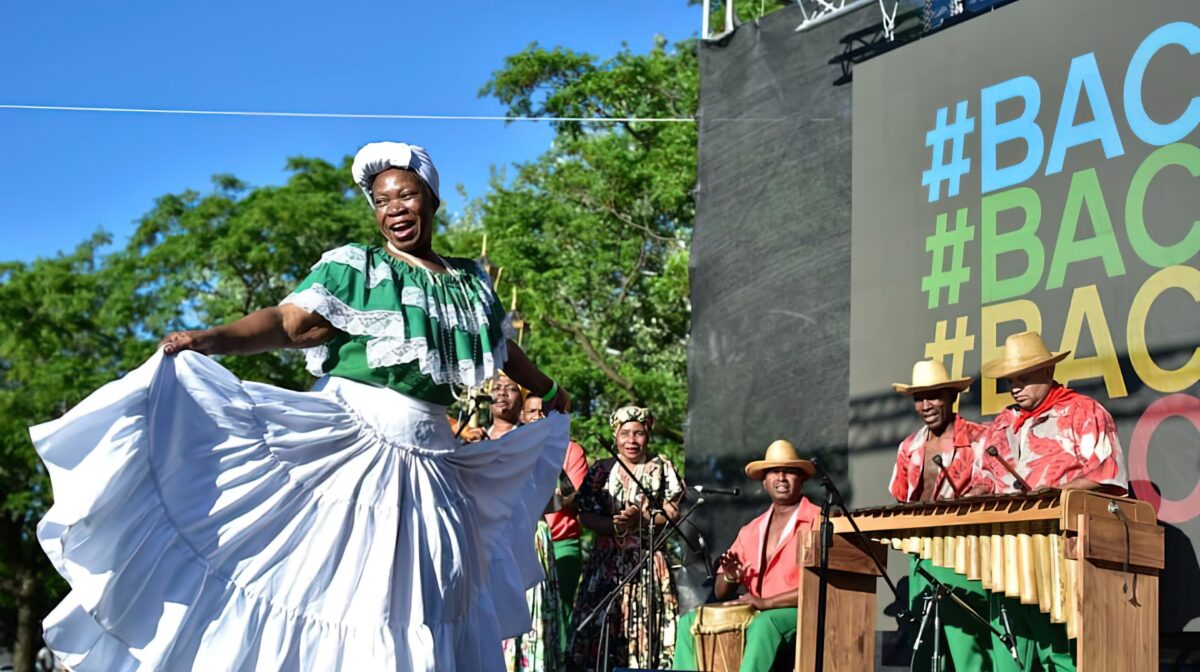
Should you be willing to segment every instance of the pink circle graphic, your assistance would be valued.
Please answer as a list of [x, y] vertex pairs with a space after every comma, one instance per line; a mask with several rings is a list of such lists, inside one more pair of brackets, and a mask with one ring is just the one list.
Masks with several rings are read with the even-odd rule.
[[1152, 504], [1157, 512], [1158, 519], [1165, 523], [1184, 523], [1200, 515], [1200, 481], [1186, 498], [1179, 500], [1164, 500], [1153, 487], [1148, 465], [1149, 444], [1154, 432], [1162, 421], [1173, 416], [1186, 417], [1200, 432], [1200, 399], [1186, 394], [1177, 393], [1164, 397], [1152, 403], [1141, 416], [1133, 432], [1128, 460], [1132, 487], [1137, 497]]

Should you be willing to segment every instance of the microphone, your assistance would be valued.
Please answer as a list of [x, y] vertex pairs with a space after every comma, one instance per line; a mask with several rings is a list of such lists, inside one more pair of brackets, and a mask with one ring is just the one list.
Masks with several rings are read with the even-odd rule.
[[[700, 552], [705, 563], [706, 576], [706, 580], [710, 582], [714, 580], [713, 565], [709, 550], [702, 535], [700, 535], [698, 539], [700, 548]], [[703, 503], [703, 498], [702, 497], [698, 500]]]
[[1013, 476], [1018, 486], [1026, 492], [1031, 492], [1032, 488], [1017, 472], [1013, 466], [1006, 460], [1000, 456], [996, 446], [989, 446], [986, 450], [987, 454], [999, 461], [1004, 468]]
[[830, 493], [833, 495], [833, 504], [838, 506], [844, 509], [844, 504], [845, 500], [828, 472], [825, 468], [823, 461], [814, 455], [810, 460], [816, 469], [820, 484]]
[[697, 492], [703, 494], [707, 493], [731, 496], [740, 496], [740, 489], [736, 487], [730, 489], [704, 485], [695, 485], [690, 487]]

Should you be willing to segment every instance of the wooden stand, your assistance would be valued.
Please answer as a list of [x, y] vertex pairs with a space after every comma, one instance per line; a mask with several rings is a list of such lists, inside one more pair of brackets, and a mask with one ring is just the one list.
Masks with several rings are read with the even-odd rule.
[[1122, 523], [1102, 514], [1080, 513], [1077, 517], [1077, 543], [1067, 543], [1068, 556], [1078, 558], [1077, 586], [1079, 625], [1077, 645], [1077, 669], [1081, 672], [1156, 672], [1159, 668], [1159, 572], [1164, 566], [1164, 530], [1151, 519], [1149, 523], [1129, 520], [1129, 542], [1128, 569], [1126, 563], [1125, 529]]
[[[866, 536], [899, 548], [899, 540], [930, 537], [952, 549], [976, 534], [980, 524], [999, 530], [1011, 524], [1015, 532], [1002, 536], [1023, 536], [1018, 524], [1042, 521], [1055, 525], [1063, 543], [1062, 558], [1072, 562], [1074, 582], [1068, 631], [1075, 640], [1078, 672], [1158, 672], [1159, 572], [1164, 568], [1164, 534], [1149, 503], [1087, 491], [1073, 490], [1054, 496], [980, 498], [924, 505], [907, 505], [856, 512], [855, 517]], [[868, 553], [886, 554], [887, 545], [872, 542], [869, 549], [862, 546], [843, 518], [835, 518], [834, 544], [830, 549], [825, 652], [825, 669], [831, 672], [861, 672], [871, 668], [874, 657], [877, 570]], [[814, 530], [799, 549], [801, 573], [798, 610], [796, 671], [808, 672], [814, 669], [819, 560], [819, 534]], [[1022, 566], [1032, 577], [1032, 566]]]
[[[875, 653], [875, 637], [876, 581], [879, 574], [866, 549], [850, 538], [835, 534], [829, 554], [829, 570], [826, 611], [825, 670], [829, 672], [864, 672], [864, 661], [873, 661]], [[815, 669], [817, 602], [819, 579], [820, 539], [818, 530], [813, 530], [806, 541], [800, 544], [798, 563], [801, 568], [796, 645], [796, 671], [809, 672]], [[882, 554], [881, 548], [875, 552]]]

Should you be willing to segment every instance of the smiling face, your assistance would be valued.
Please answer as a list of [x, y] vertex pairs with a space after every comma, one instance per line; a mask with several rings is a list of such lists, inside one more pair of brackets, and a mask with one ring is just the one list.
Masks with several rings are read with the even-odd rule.
[[1053, 385], [1054, 366], [1048, 366], [1014, 375], [1007, 378], [1010, 394], [1021, 409], [1030, 411], [1038, 407], [1048, 395]]
[[953, 415], [953, 407], [957, 392], [951, 389], [938, 389], [929, 391], [917, 393], [913, 395], [914, 410], [933, 434], [940, 434], [949, 423]]
[[626, 462], [641, 463], [646, 459], [646, 450], [648, 443], [649, 432], [641, 422], [635, 421], [630, 421], [621, 425], [618, 429], [615, 436], [618, 453]]
[[429, 188], [415, 172], [392, 168], [383, 171], [374, 176], [372, 185], [374, 213], [381, 234], [392, 246], [401, 251], [419, 255], [430, 248], [433, 232], [437, 203]]
[[805, 479], [803, 474], [800, 470], [788, 468], [772, 468], [765, 472], [763, 482], [765, 491], [773, 504], [788, 506], [798, 503], [802, 496], [801, 489]]
[[543, 401], [541, 397], [531, 395], [525, 400], [523, 411], [521, 416], [522, 422], [527, 424], [542, 419], [546, 417], [543, 407]]

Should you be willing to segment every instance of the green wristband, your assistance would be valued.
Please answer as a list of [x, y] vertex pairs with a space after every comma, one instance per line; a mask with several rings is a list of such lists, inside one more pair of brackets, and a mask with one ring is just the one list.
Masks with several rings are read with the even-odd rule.
[[552, 385], [550, 389], [543, 395], [541, 395], [542, 400], [546, 402], [550, 402], [558, 393], [559, 390], [557, 382], [552, 380]]

